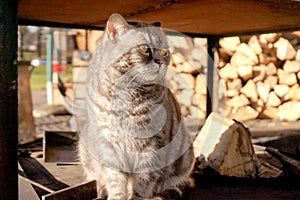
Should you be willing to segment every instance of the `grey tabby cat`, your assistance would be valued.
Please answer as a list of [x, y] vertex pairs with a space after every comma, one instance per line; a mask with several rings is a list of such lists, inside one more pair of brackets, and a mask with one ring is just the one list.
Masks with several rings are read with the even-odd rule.
[[181, 199], [184, 190], [189, 186], [190, 176], [194, 163], [194, 158], [191, 138], [185, 130], [183, 125], [179, 106], [174, 97], [165, 85], [165, 77], [170, 59], [170, 55], [166, 38], [160, 27], [156, 27], [159, 23], [150, 24], [140, 23], [133, 25], [128, 24], [120, 14], [113, 14], [108, 20], [104, 38], [95, 51], [93, 60], [89, 67], [87, 85], [87, 120], [80, 132], [79, 155], [87, 180], [97, 180], [99, 197], [118, 200], [135, 199]]

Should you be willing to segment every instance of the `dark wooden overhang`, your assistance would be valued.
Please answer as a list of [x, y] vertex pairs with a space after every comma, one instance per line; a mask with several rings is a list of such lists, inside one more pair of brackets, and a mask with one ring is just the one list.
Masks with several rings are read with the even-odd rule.
[[67, 1], [57, 0], [50, 0], [46, 1], [36, 0], [19, 0], [18, 13], [19, 24], [30, 25], [36, 25], [64, 27], [77, 27], [95, 29], [103, 29], [107, 20], [112, 13], [119, 13], [129, 20], [135, 21], [138, 20], [150, 22], [155, 21], [162, 21], [163, 27], [180, 32], [202, 36], [224, 36], [246, 34], [268, 32], [288, 31], [300, 29], [300, 0], [219, 0], [155, 0], [151, 1], [145, 0], [112, 0], [108, 1], [100, 0], [71, 0]]

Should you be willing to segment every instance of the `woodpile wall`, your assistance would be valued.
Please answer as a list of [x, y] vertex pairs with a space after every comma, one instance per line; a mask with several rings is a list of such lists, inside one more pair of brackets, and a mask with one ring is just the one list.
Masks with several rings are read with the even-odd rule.
[[[219, 42], [219, 62], [217, 62], [219, 78], [219, 83], [213, 83], [219, 86], [218, 91], [218, 101], [220, 109], [230, 118], [242, 121], [264, 118], [294, 121], [300, 119], [300, 32], [293, 33], [274, 33], [248, 36], [221, 38]], [[171, 61], [169, 70], [167, 76], [167, 82], [168, 86], [175, 94], [181, 105], [183, 116], [187, 118], [199, 118], [204, 119], [206, 115], [206, 94], [207, 86], [206, 82], [207, 64], [208, 57], [207, 52], [207, 40], [202, 38], [194, 38], [181, 36], [167, 36], [171, 51]], [[77, 68], [81, 71], [88, 70], [82, 66], [82, 61], [80, 65], [73, 63]], [[89, 42], [96, 44], [97, 39], [90, 39]], [[77, 83], [77, 72], [73, 81]], [[80, 84], [82, 81], [84, 88], [84, 81], [81, 79]], [[88, 48], [92, 51], [94, 48]]]
[[219, 74], [225, 88], [226, 106], [228, 115], [238, 120], [246, 120], [260, 118], [266, 118], [293, 121], [300, 118], [300, 89], [299, 85], [300, 75], [300, 42], [299, 37], [295, 34], [281, 34], [272, 33], [268, 34], [256, 35], [248, 37], [233, 37], [220, 39], [220, 46], [219, 53], [220, 57], [219, 68]]
[[[221, 87], [219, 95], [219, 99], [225, 98], [226, 108], [226, 115], [236, 120], [243, 121], [260, 118], [275, 119], [293, 121], [300, 118], [300, 88], [299, 84], [300, 76], [300, 38], [296, 33], [279, 34], [274, 33], [240, 37], [230, 37], [220, 39], [218, 70], [220, 78]], [[173, 51], [172, 56], [172, 61], [170, 65], [171, 72], [168, 77], [169, 88], [175, 93], [182, 106], [183, 115], [187, 117], [197, 117], [204, 118], [206, 105], [206, 65], [207, 61], [206, 44], [206, 40], [197, 38], [193, 39], [186, 37], [169, 37], [169, 43]]]

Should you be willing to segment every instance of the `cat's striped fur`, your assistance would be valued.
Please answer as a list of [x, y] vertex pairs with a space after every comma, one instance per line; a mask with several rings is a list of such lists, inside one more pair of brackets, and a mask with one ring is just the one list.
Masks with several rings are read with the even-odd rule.
[[171, 92], [167, 88], [165, 84], [165, 76], [170, 59], [167, 42], [164, 34], [160, 28], [144, 24], [138, 28], [126, 23], [122, 16], [115, 14], [110, 17], [102, 43], [97, 48], [93, 60], [89, 68], [87, 86], [87, 122], [80, 132], [79, 155], [84, 171], [88, 180], [97, 180], [99, 197], [108, 196], [108, 199], [179, 199], [182, 195], [183, 190], [188, 184], [194, 161], [192, 142], [183, 125], [179, 106]]

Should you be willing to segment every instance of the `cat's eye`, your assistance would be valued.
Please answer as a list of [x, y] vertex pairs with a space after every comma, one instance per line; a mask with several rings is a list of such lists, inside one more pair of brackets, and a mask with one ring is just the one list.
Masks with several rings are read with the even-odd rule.
[[149, 55], [150, 53], [150, 47], [148, 45], [144, 44], [143, 45], [139, 45], [138, 47], [140, 51], [144, 54], [145, 54]]
[[161, 49], [161, 54], [164, 58], [165, 57], [169, 55], [169, 51], [166, 49]]

